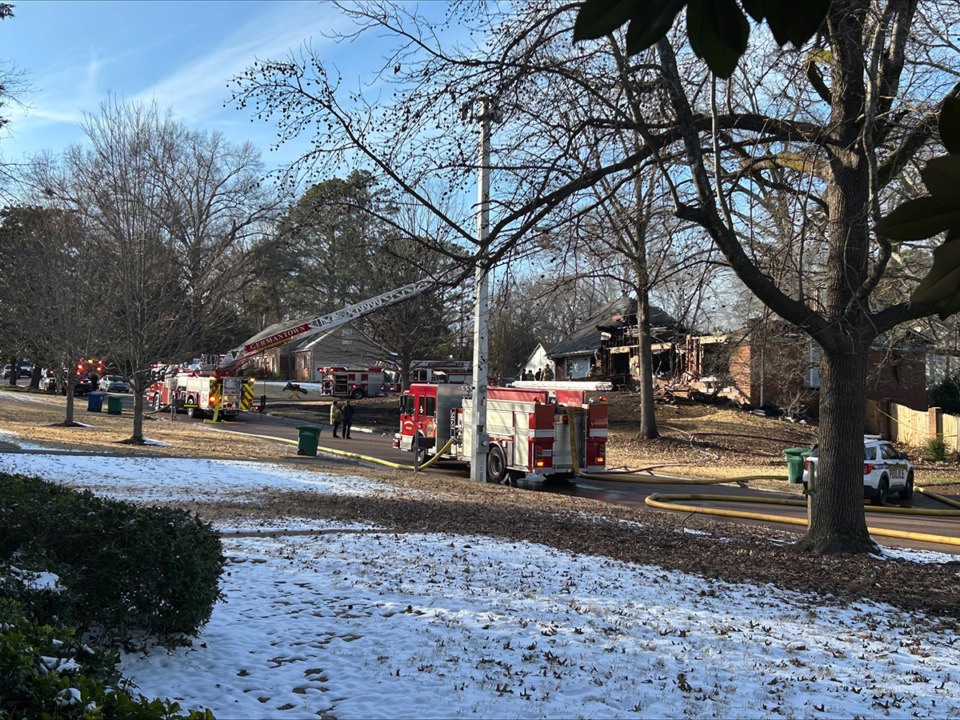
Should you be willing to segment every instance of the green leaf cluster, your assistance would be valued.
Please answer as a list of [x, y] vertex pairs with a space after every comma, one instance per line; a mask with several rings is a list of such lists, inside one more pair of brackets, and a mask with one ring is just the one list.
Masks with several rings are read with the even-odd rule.
[[941, 139], [949, 154], [930, 160], [920, 175], [930, 194], [901, 204], [877, 223], [874, 230], [879, 234], [895, 241], [916, 241], [946, 232], [945, 241], [933, 251], [934, 262], [930, 271], [917, 288], [911, 298], [913, 302], [935, 304], [942, 320], [960, 311], [960, 99], [947, 98], [942, 105], [938, 123]]
[[626, 44], [628, 54], [632, 55], [647, 49], [667, 34], [679, 12], [686, 7], [687, 34], [692, 48], [697, 55], [705, 60], [713, 74], [725, 78], [730, 76], [747, 47], [750, 30], [747, 14], [757, 23], [766, 21], [776, 41], [782, 46], [789, 42], [798, 47], [811, 38], [823, 22], [831, 0], [805, 0], [801, 2], [788, 2], [783, 0], [673, 0], [586, 0], [579, 11], [574, 28], [574, 41], [602, 38], [628, 22]]
[[[126, 684], [117, 669], [118, 653], [100, 648], [78, 640], [72, 628], [38, 623], [29, 620], [27, 606], [8, 597], [0, 590], [0, 720], [61, 718], [67, 720], [154, 720], [180, 718], [191, 720], [214, 720], [210, 710], [184, 712], [178, 704], [164, 700], [132, 697], [123, 689]], [[0, 588], [8, 585], [9, 578], [0, 577]]]
[[209, 618], [215, 602], [220, 598], [219, 579], [224, 561], [219, 537], [197, 517], [172, 508], [146, 508], [123, 502], [109, 500], [34, 478], [0, 474], [0, 563], [14, 560], [20, 569], [54, 572], [66, 590], [32, 598], [33, 621], [43, 622], [52, 617], [97, 640], [131, 645], [137, 640], [153, 638], [170, 645], [184, 642], [184, 636], [195, 635]]

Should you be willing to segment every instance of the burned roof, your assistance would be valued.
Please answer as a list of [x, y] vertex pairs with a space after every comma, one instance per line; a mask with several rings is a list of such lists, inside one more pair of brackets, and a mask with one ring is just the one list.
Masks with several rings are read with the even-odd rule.
[[[637, 321], [637, 301], [627, 296], [623, 296], [605, 306], [574, 332], [552, 347], [546, 354], [550, 357], [557, 357], [592, 354], [601, 348], [603, 331], [608, 332], [635, 325]], [[676, 327], [677, 321], [660, 308], [650, 306], [650, 326], [667, 327]]]

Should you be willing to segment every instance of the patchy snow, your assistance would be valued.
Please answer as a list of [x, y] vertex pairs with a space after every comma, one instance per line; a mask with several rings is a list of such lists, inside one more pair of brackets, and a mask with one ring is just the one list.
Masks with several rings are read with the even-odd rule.
[[255, 462], [172, 458], [116, 457], [65, 455], [33, 455], [7, 453], [0, 455], [0, 471], [34, 476], [94, 491], [106, 497], [144, 502], [188, 501], [215, 502], [219, 500], [256, 501], [258, 491], [277, 490], [306, 490], [354, 495], [368, 493], [383, 486], [363, 478], [337, 475]]
[[[260, 531], [256, 537], [224, 536], [228, 564], [222, 580], [226, 602], [218, 605], [195, 647], [125, 655], [122, 667], [145, 695], [170, 697], [185, 707], [209, 707], [219, 718], [389, 718], [688, 717], [726, 718], [894, 716], [944, 717], [960, 715], [960, 636], [934, 618], [902, 615], [890, 607], [866, 601], [838, 607], [833, 600], [760, 586], [709, 581], [679, 572], [566, 552], [535, 544], [480, 537], [414, 534], [300, 518], [267, 524], [252, 520], [220, 529]], [[326, 492], [374, 492], [376, 482], [244, 462], [103, 457], [0, 456], [0, 470], [34, 474], [130, 499], [236, 498], [266, 487]], [[316, 531], [308, 535], [269, 536], [271, 529]]]

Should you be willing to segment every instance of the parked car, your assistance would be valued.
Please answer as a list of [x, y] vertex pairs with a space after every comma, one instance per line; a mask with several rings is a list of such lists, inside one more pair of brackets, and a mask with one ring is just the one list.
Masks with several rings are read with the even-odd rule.
[[25, 364], [20, 366], [20, 377], [31, 377], [33, 373], [34, 366], [31, 364]]
[[[29, 364], [23, 364], [19, 366], [18, 378], [29, 377], [32, 375], [33, 366]], [[10, 379], [11, 369], [11, 364], [5, 364], [3, 372], [3, 379]]]
[[[864, 468], [863, 472], [864, 498], [870, 498], [873, 505], [884, 506], [892, 494], [897, 494], [900, 500], [908, 500], [912, 497], [914, 488], [914, 474], [912, 466], [905, 455], [900, 453], [890, 442], [868, 435], [864, 441]], [[803, 485], [807, 489], [811, 469], [816, 470], [818, 462], [818, 446], [815, 446], [804, 464]]]
[[45, 371], [41, 377], [39, 384], [40, 390], [46, 392], [57, 392], [57, 380], [54, 371]]
[[130, 386], [126, 379], [118, 375], [105, 375], [99, 379], [99, 390], [107, 392], [130, 392]]

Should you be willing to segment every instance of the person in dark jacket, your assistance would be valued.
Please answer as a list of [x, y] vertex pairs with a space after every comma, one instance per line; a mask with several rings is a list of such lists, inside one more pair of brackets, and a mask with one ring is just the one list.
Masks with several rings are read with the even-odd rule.
[[330, 410], [330, 423], [332, 427], [332, 434], [334, 438], [338, 437], [337, 433], [338, 429], [342, 423], [343, 418], [343, 414], [338, 401], [333, 401]]
[[350, 440], [350, 434], [355, 408], [347, 399], [342, 410], [342, 415], [343, 437]]

